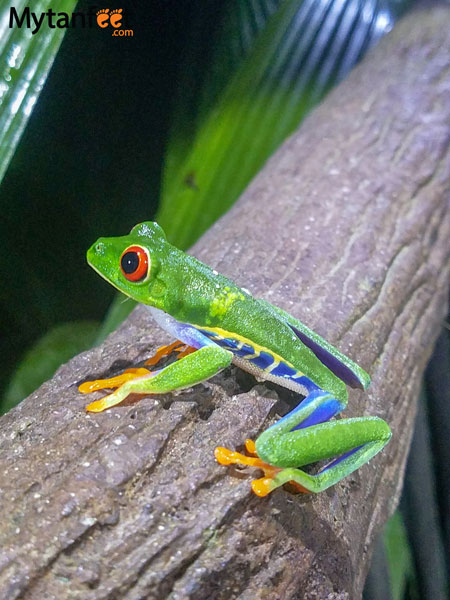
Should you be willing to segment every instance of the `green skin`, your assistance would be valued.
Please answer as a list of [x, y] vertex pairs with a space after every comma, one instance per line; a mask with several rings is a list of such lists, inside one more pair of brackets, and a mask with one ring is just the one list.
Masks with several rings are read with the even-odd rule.
[[[355, 374], [361, 388], [365, 389], [370, 383], [369, 374], [300, 322], [277, 307], [256, 298], [206, 265], [169, 244], [162, 229], [156, 223], [148, 222], [135, 226], [127, 237], [101, 238], [87, 251], [87, 262], [103, 277], [119, 290], [136, 301], [164, 311], [178, 322], [209, 330], [219, 328], [239, 339], [243, 338], [281, 358], [305, 376], [315, 389], [302, 392], [306, 397], [292, 412], [262, 433], [255, 442], [258, 457], [270, 465], [282, 468], [271, 481], [270, 490], [289, 481], [295, 481], [308, 491], [319, 492], [331, 486], [369, 460], [388, 442], [391, 435], [389, 427], [382, 419], [374, 417], [328, 420], [347, 406], [347, 386], [294, 332], [291, 325], [307, 336]], [[97, 408], [95, 401], [88, 410], [98, 411], [121, 402], [131, 393], [147, 394], [162, 393], [192, 386], [213, 376], [233, 362], [233, 352], [215, 343], [210, 343], [159, 371], [124, 383]], [[149, 258], [148, 274], [140, 281], [130, 281], [121, 269], [121, 256], [131, 245], [144, 248]], [[339, 457], [316, 475], [309, 475], [297, 467], [332, 457]], [[251, 364], [241, 359], [237, 366], [256, 372]], [[266, 379], [265, 370], [256, 373]]]

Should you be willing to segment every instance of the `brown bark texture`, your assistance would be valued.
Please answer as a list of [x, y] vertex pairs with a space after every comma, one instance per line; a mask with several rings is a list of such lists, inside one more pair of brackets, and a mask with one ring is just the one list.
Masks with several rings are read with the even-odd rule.
[[239, 599], [360, 599], [375, 536], [398, 503], [421, 375], [445, 316], [449, 282], [450, 70], [450, 9], [441, 8], [408, 15], [361, 63], [266, 164], [239, 201], [194, 247], [193, 254], [250, 290], [295, 315], [359, 363], [373, 376], [368, 392], [351, 391], [346, 416], [378, 415], [386, 419], [394, 432], [390, 444], [367, 465], [320, 495], [293, 494], [282, 488], [262, 500], [252, 494], [249, 481], [260, 473], [218, 466], [212, 455], [217, 444], [240, 448], [246, 437], [254, 438], [294, 402], [291, 395], [261, 383], [233, 367], [195, 388], [120, 406], [100, 414], [85, 414], [88, 399], [77, 391], [79, 381], [108, 376], [151, 355], [168, 338], [152, 322], [145, 308], [139, 307], [102, 346], [77, 356], [24, 402], [1, 419], [0, 488], [0, 599], [7, 599]]

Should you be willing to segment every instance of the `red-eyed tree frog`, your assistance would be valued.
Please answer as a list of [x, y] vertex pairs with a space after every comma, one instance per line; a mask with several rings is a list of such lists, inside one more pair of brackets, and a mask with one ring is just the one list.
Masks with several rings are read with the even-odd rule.
[[[213, 376], [232, 363], [262, 379], [272, 381], [304, 396], [295, 409], [260, 434], [255, 443], [247, 439], [247, 456], [218, 446], [215, 451], [216, 459], [223, 465], [234, 463], [252, 465], [264, 470], [264, 477], [252, 482], [253, 491], [261, 497], [289, 481], [305, 492], [319, 492], [328, 488], [367, 462], [386, 445], [392, 435], [389, 426], [380, 418], [371, 416], [333, 420], [347, 405], [346, 385], [366, 390], [371, 378], [363, 369], [299, 321], [281, 309], [257, 298], [208, 266], [170, 244], [158, 223], [146, 222], [135, 226], [128, 236], [99, 239], [87, 252], [88, 263], [104, 278], [123, 293], [148, 307], [155, 321], [179, 341], [161, 349], [145, 365], [153, 366], [174, 349], [179, 351], [178, 360], [161, 369], [151, 370], [146, 368], [130, 369], [115, 378], [83, 383], [79, 389], [84, 393], [107, 388], [118, 388], [114, 392], [87, 405], [88, 412], [100, 412], [121, 402], [131, 394], [159, 394], [190, 387]], [[298, 468], [323, 459], [333, 460], [313, 476]]]

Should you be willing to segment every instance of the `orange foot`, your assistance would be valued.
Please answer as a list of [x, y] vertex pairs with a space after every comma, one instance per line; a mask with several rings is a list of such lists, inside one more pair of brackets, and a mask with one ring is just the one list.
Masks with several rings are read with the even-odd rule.
[[266, 496], [273, 489], [273, 478], [281, 469], [268, 464], [257, 457], [255, 443], [251, 440], [246, 440], [245, 445], [247, 451], [254, 456], [247, 456], [223, 447], [217, 447], [215, 450], [215, 457], [218, 462], [223, 465], [239, 464], [256, 467], [263, 470], [265, 477], [258, 479], [252, 481], [251, 485], [254, 492], [261, 497]]
[[[251, 486], [254, 493], [260, 497], [264, 497], [277, 487], [274, 481], [275, 475], [284, 469], [275, 467], [261, 460], [257, 455], [255, 443], [248, 438], [245, 442], [246, 451], [253, 456], [248, 456], [228, 449], [223, 447], [217, 447], [215, 450], [215, 457], [218, 462], [223, 465], [238, 464], [260, 468], [264, 473], [264, 477], [252, 481]], [[307, 489], [293, 481], [289, 482], [298, 491], [309, 493]]]
[[196, 349], [178, 340], [171, 344], [164, 346], [160, 347], [153, 356], [144, 363], [147, 366], [153, 366], [157, 364], [162, 358], [167, 357], [173, 352], [177, 352], [178, 354], [177, 360], [178, 360], [191, 353], [196, 351]]

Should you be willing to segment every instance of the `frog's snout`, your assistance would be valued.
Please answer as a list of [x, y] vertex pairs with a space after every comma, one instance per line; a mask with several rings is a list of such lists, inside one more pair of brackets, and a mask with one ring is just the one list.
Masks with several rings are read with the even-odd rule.
[[98, 270], [108, 259], [108, 245], [101, 237], [88, 249], [87, 254], [87, 261], [89, 265]]

